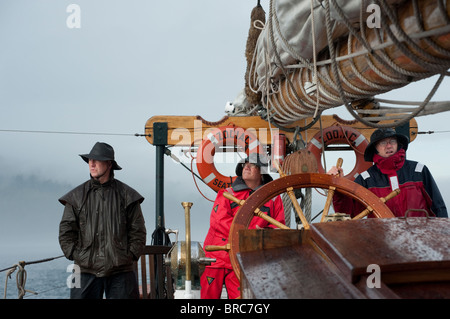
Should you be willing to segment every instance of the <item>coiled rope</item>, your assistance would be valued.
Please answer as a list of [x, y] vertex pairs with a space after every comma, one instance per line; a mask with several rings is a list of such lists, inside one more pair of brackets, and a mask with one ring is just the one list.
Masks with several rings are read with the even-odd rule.
[[[417, 0], [412, 0], [413, 16], [417, 20], [418, 32], [407, 34], [395, 18], [395, 13], [385, 0], [376, 0], [375, 4], [382, 8], [382, 28], [375, 33], [378, 43], [369, 43], [363, 27], [357, 32], [335, 0], [321, 1], [325, 12], [327, 37], [330, 54], [327, 60], [316, 61], [317, 52], [313, 41], [314, 58], [313, 63], [299, 55], [282, 34], [274, 2], [271, 0], [268, 20], [264, 28], [267, 28], [266, 37], [263, 42], [265, 50], [264, 59], [266, 80], [258, 88], [256, 68], [252, 68], [248, 75], [251, 91], [256, 92], [260, 91], [264, 94], [261, 102], [266, 111], [267, 119], [280, 125], [288, 124], [303, 118], [314, 116], [326, 109], [343, 104], [354, 118], [368, 126], [378, 128], [387, 126], [399, 126], [416, 116], [450, 110], [449, 102], [445, 101], [437, 110], [426, 110], [426, 106], [431, 106], [430, 100], [442, 82], [443, 78], [449, 75], [450, 52], [436, 43], [431, 37], [441, 35], [450, 32], [450, 22], [444, 2], [437, 0], [437, 12], [446, 24], [432, 30], [424, 30], [424, 22]], [[440, 74], [439, 78], [425, 99], [416, 107], [381, 108], [370, 110], [360, 110], [356, 113], [350, 102], [364, 99], [374, 100], [374, 95], [402, 87], [413, 81], [428, 77], [435, 74]], [[330, 2], [333, 7], [348, 30], [347, 55], [342, 55], [339, 43], [335, 46], [332, 37], [330, 11]], [[409, 70], [396, 64], [383, 49], [396, 45], [404, 56], [425, 70], [421, 72]], [[358, 56], [363, 56], [370, 70], [386, 81], [390, 85], [383, 85], [367, 78], [356, 66], [353, 59]], [[337, 66], [337, 62], [347, 60], [353, 73], [366, 87], [365, 89], [351, 83]], [[299, 63], [292, 65], [283, 65], [274, 36], [275, 32], [285, 51]], [[414, 41], [423, 40], [430, 47], [440, 54], [438, 58], [424, 50]], [[317, 87], [315, 97], [305, 92], [304, 84], [305, 78]], [[352, 42], [355, 38], [363, 47], [357, 52], [352, 52]], [[274, 78], [274, 67], [279, 68], [284, 77], [281, 81]], [[360, 9], [360, 25], [363, 26], [363, 8], [366, 1], [362, 1]], [[266, 50], [270, 47], [276, 60], [271, 61]], [[247, 114], [252, 115], [260, 110], [252, 105]], [[329, 71], [316, 71], [319, 66], [328, 67]], [[385, 120], [395, 120], [394, 124], [379, 124]], [[311, 19], [314, 24], [314, 7], [311, 3]], [[381, 39], [384, 32], [389, 37], [385, 40]], [[252, 60], [257, 58], [256, 49]], [[371, 117], [359, 116], [370, 113]], [[299, 68], [301, 72], [291, 72]], [[344, 90], [343, 84], [349, 89]], [[337, 57], [338, 50], [341, 54]], [[391, 28], [395, 30], [395, 35]]]

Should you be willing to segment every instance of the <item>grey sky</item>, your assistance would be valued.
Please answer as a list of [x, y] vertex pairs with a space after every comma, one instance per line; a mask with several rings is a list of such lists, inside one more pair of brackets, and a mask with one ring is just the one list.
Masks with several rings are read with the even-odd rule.
[[[56, 200], [67, 191], [89, 178], [88, 167], [77, 154], [88, 153], [96, 141], [109, 142], [115, 149], [118, 163], [124, 168], [115, 176], [135, 188], [146, 198], [143, 205], [148, 231], [148, 244], [154, 228], [155, 148], [142, 137], [133, 137], [133, 133], [144, 133], [145, 122], [154, 115], [200, 115], [208, 121], [216, 121], [223, 117], [225, 104], [235, 98], [244, 85], [245, 59], [244, 53], [251, 11], [257, 1], [230, 0], [226, 1], [196, 0], [192, 1], [104, 0], [0, 0], [0, 130], [17, 130], [130, 134], [126, 135], [96, 135], [25, 133], [0, 131], [0, 252], [17, 246], [18, 255], [28, 247], [47, 256], [60, 254], [57, 238], [58, 226], [63, 208]], [[180, 236], [184, 236], [184, 218], [181, 201], [192, 201], [192, 240], [203, 241], [206, 234], [212, 204], [199, 194], [188, 171], [166, 157], [165, 203], [166, 227], [180, 230]], [[450, 200], [450, 176], [446, 163], [450, 155], [447, 132], [431, 135], [420, 135], [410, 147], [408, 158], [424, 162], [434, 175], [449, 206]], [[417, 82], [399, 93], [388, 93], [391, 99], [424, 100], [434, 81]], [[417, 119], [420, 131], [447, 131], [450, 116], [449, 112]], [[81, 29], [68, 29], [66, 7], [73, 2], [81, 7]], [[448, 89], [450, 82], [447, 78], [433, 100], [449, 100]], [[207, 197], [214, 199], [215, 192], [198, 183]], [[337, 109], [327, 113], [337, 113], [347, 119], [351, 119], [345, 110]], [[268, 13], [267, 4], [263, 0], [263, 5]]]

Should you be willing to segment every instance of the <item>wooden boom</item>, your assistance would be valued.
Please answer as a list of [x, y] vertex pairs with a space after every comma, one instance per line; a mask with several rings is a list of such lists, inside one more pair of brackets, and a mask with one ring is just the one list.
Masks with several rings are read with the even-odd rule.
[[[164, 122], [168, 124], [167, 141], [167, 145], [175, 146], [198, 146], [207, 135], [209, 130], [222, 126], [226, 126], [230, 125], [253, 130], [260, 142], [265, 145], [271, 145], [272, 141], [272, 134], [271, 127], [269, 123], [258, 116], [243, 116], [229, 117], [227, 116], [216, 122], [205, 121], [201, 116], [168, 116], [163, 115], [151, 117], [147, 121], [145, 127], [146, 140], [153, 145], [154, 131], [154, 123]], [[328, 127], [334, 125], [340, 125], [351, 126], [355, 128], [369, 140], [375, 128], [367, 126], [356, 121], [346, 121], [341, 119], [335, 115], [329, 116], [322, 116], [322, 123], [323, 127]], [[302, 137], [305, 142], [309, 142], [312, 137], [320, 130], [320, 125], [317, 121], [311, 128], [306, 131], [301, 132]], [[417, 120], [411, 119], [409, 123], [409, 137], [411, 142], [416, 138], [418, 131]], [[280, 129], [279, 133], [285, 135], [288, 140], [292, 141], [294, 137], [294, 132], [290, 130]], [[290, 128], [297, 126], [301, 127], [306, 125], [305, 120], [301, 120], [286, 126]], [[387, 123], [390, 121], [383, 121], [382, 123]], [[273, 125], [272, 129], [276, 129]]]

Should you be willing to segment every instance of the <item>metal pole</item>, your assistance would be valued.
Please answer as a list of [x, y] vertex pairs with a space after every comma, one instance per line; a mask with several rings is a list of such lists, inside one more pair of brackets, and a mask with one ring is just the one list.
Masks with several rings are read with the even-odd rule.
[[191, 284], [191, 243], [190, 220], [190, 209], [194, 203], [190, 202], [183, 202], [181, 203], [185, 210], [186, 237], [185, 248], [186, 246], [186, 273], [185, 292], [185, 296], [183, 296], [187, 299], [192, 299]]
[[[156, 179], [155, 177], [156, 185], [156, 189], [155, 200], [156, 198], [155, 207], [156, 214], [155, 219], [155, 224], [157, 229], [161, 227], [165, 227], [164, 214], [164, 150], [165, 146], [158, 145], [156, 148]], [[156, 243], [159, 245], [163, 244], [162, 243]]]
[[156, 232], [154, 240], [154, 245], [163, 245], [164, 235], [164, 231], [163, 231], [161, 236], [157, 230], [165, 230], [164, 209], [164, 157], [165, 149], [167, 142], [167, 138], [168, 124], [165, 122], [155, 122], [153, 125], [153, 130], [154, 134], [153, 139], [153, 143], [156, 147], [156, 173], [155, 180], [156, 184], [155, 193], [155, 224]]

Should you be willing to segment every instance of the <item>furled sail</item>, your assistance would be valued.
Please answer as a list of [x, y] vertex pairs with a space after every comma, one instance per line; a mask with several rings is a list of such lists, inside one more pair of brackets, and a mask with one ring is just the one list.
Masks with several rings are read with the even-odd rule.
[[[251, 115], [265, 113], [267, 117], [280, 124], [288, 124], [301, 119], [312, 117], [327, 109], [345, 104], [352, 109], [374, 107], [375, 103], [370, 104], [374, 96], [425, 78], [438, 74], [446, 77], [450, 64], [450, 0], [322, 0], [271, 0], [267, 19], [258, 38], [250, 69], [247, 73], [248, 90], [261, 96], [259, 109], [250, 103], [235, 104]], [[252, 27], [258, 27], [258, 21], [253, 21]]]

